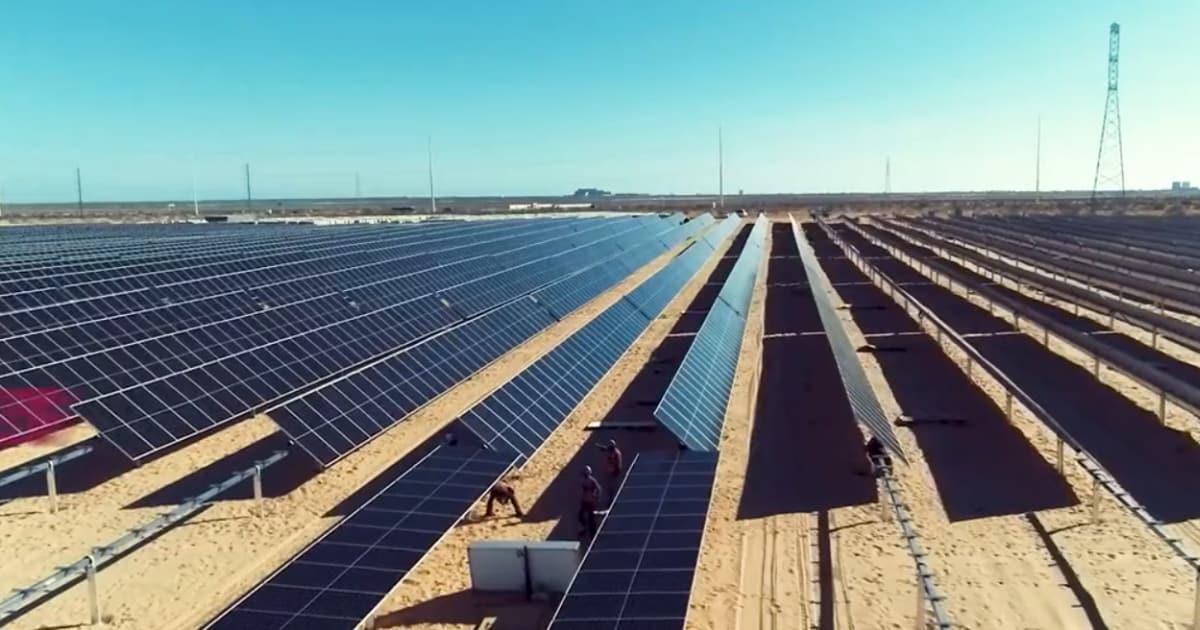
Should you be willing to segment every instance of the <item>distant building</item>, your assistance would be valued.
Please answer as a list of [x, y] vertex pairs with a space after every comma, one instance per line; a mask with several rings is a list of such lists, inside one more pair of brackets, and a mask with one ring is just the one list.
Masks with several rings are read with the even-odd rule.
[[1173, 181], [1171, 185], [1171, 191], [1174, 193], [1184, 193], [1195, 192], [1198, 190], [1192, 186], [1190, 181], [1183, 180], [1185, 181]]
[[594, 188], [580, 188], [575, 191], [573, 195], [575, 197], [591, 198], [611, 196], [612, 192]]

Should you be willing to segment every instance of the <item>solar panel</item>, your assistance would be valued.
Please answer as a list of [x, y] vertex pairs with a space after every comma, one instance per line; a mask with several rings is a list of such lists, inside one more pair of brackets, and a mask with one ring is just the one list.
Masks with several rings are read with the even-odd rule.
[[[534, 294], [535, 298], [518, 300], [451, 329], [428, 340], [267, 411], [287, 435], [323, 465], [328, 465], [555, 321], [562, 316], [614, 284], [627, 274], [623, 266], [613, 264], [611, 260], [601, 260]], [[652, 231], [642, 231], [638, 244], [618, 255], [639, 257], [641, 251], [657, 251], [657, 247], [646, 247], [658, 237], [653, 230], [661, 226], [651, 225]]]
[[353, 629], [378, 606], [383, 599], [513, 464], [515, 456], [464, 446], [441, 446], [398, 476], [383, 489], [205, 627], [215, 630], [270, 630], [282, 628], [327, 629]]
[[737, 231], [741, 224], [741, 219], [736, 215], [731, 214], [719, 223], [716, 227], [705, 234], [704, 239], [711, 248], [717, 248], [724, 240]]
[[715, 477], [717, 458], [715, 453], [684, 452], [675, 456], [639, 455], [630, 466], [627, 475], [551, 622], [548, 630], [647, 629], [662, 630], [683, 629]]
[[548, 312], [529, 299], [521, 299], [429, 339], [385, 360], [267, 411], [272, 420], [298, 445], [325, 467], [352, 450], [555, 321]]
[[685, 357], [654, 413], [655, 418], [667, 428], [687, 448], [699, 451], [713, 451], [717, 449], [740, 354], [749, 306], [762, 256], [768, 221], [761, 214], [722, 288], [719, 298], [712, 306]]
[[[232, 331], [245, 334], [234, 344], [206, 338], [197, 345], [212, 358], [193, 367], [177, 365], [181, 356], [196, 356], [198, 351], [150, 352], [149, 361], [133, 361], [125, 371], [136, 383], [75, 405], [74, 410], [99, 429], [101, 433], [131, 459], [142, 458], [204, 430], [244, 414], [258, 406], [290, 394], [354, 366], [389, 353], [478, 312], [468, 304], [473, 294], [490, 293], [496, 275], [486, 259], [474, 261], [467, 272], [475, 278], [439, 293], [439, 297], [408, 297], [437, 288], [438, 274], [447, 272], [441, 267], [422, 281], [396, 284], [395, 302], [376, 310], [348, 317], [335, 311], [302, 327], [283, 323], [280, 331], [296, 330], [295, 335], [277, 340], [242, 323]], [[506, 285], [519, 294], [541, 280], [536, 274], [562, 273], [576, 257], [548, 256], [524, 279]], [[175, 364], [157, 364], [166, 374], [149, 371], [145, 365], [164, 355], [175, 360]], [[552, 253], [553, 242], [527, 248], [530, 255]], [[360, 308], [353, 301], [339, 311], [354, 314]], [[482, 306], [491, 302], [491, 297], [471, 302]], [[448, 281], [462, 276], [456, 272]]]
[[857, 353], [832, 302], [831, 295], [833, 291], [823, 273], [812, 249], [799, 226], [793, 218], [792, 227], [806, 275], [818, 308], [818, 312], [835, 358], [839, 372], [856, 420], [900, 459], [905, 460], [902, 449], [858, 359]]
[[632, 291], [639, 296], [636, 303], [627, 297], [615, 303], [561, 344], [469, 411], [461, 419], [464, 425], [490, 446], [511, 448], [526, 458], [530, 457], [607, 372], [670, 300], [687, 282], [712, 251], [692, 247], [684, 255], [678, 256]]

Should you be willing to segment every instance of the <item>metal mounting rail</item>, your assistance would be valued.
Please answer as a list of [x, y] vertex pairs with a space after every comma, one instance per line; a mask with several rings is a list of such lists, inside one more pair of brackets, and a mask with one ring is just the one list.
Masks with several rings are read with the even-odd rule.
[[[927, 617], [930, 613], [938, 630], [947, 630], [953, 627], [945, 607], [946, 598], [937, 587], [935, 575], [928, 565], [926, 552], [920, 542], [913, 519], [900, 493], [899, 485], [892, 473], [890, 465], [882, 466], [882, 462], [874, 462], [876, 468], [884, 472], [879, 478], [883, 493], [900, 526], [902, 536], [915, 565], [919, 589], [916, 618], [918, 628], [925, 628]], [[861, 376], [863, 382], [852, 391], [847, 382], [847, 375], [842, 373], [843, 383], [851, 403], [852, 412], [858, 422], [868, 427], [876, 422], [863, 417], [865, 413], [883, 415], [882, 407], [874, 391], [865, 380], [865, 375]], [[798, 222], [789, 214], [794, 237], [805, 263], [806, 271], [819, 272], [819, 264]], [[809, 276], [809, 282], [813, 287], [814, 296], [820, 289], [822, 277]], [[835, 315], [835, 321], [825, 324], [831, 328], [845, 333]], [[861, 364], [853, 358], [854, 364], [861, 373]], [[902, 456], [898, 449], [895, 454]]]
[[[1019, 288], [1027, 286], [1036, 288], [1046, 296], [1069, 301], [1109, 317], [1110, 329], [1116, 320], [1141, 328], [1155, 337], [1151, 347], [1157, 349], [1157, 340], [1160, 336], [1194, 351], [1200, 352], [1200, 327], [1180, 319], [1156, 312], [1136, 301], [1126, 300], [1121, 292], [1110, 298], [1103, 287], [1092, 288], [1091, 280], [1079, 274], [1066, 275], [1040, 262], [1020, 259], [1011, 251], [969, 243], [957, 237], [910, 224], [875, 220], [873, 226], [913, 244], [933, 250], [950, 261], [957, 260], [964, 267], [969, 262], [977, 272], [1007, 279]], [[1071, 277], [1077, 284], [1066, 282], [1065, 277]], [[997, 253], [1013, 262], [996, 258]]]
[[59, 465], [78, 458], [91, 452], [95, 447], [90, 443], [85, 443], [53, 454], [40, 460], [11, 469], [0, 474], [0, 487], [6, 486], [41, 472], [51, 470]]
[[[1200, 419], [1200, 388], [1182, 379], [1159, 371], [1121, 351], [1097, 342], [1092, 336], [1069, 328], [1040, 311], [1031, 309], [986, 285], [972, 286], [973, 291], [992, 303], [1000, 305], [1012, 313], [1018, 321], [1022, 317], [1037, 324], [1045, 334], [1051, 333], [1092, 358], [1094, 374], [1099, 378], [1101, 366], [1106, 365], [1159, 396], [1158, 414], [1161, 421], [1166, 422], [1166, 402], [1173, 402]], [[923, 265], [925, 275], [933, 275], [934, 265], [928, 260], [919, 258], [901, 248], [882, 240], [853, 223], [846, 224], [875, 245], [883, 248], [920, 273]], [[965, 277], [966, 267], [960, 270], [937, 261], [938, 271], [947, 276], [957, 275], [960, 282], [966, 286], [973, 284]]]
[[[1062, 426], [1045, 408], [1013, 382], [1006, 374], [989, 361], [959, 333], [939, 318], [926, 306], [873, 266], [854, 245], [847, 243], [822, 222], [822, 227], [829, 235], [857, 265], [907, 311], [916, 310], [919, 323], [929, 322], [935, 327], [937, 341], [948, 339], [968, 357], [967, 374], [971, 375], [971, 366], [976, 363], [1006, 390], [1006, 409], [1011, 419], [1013, 399], [1017, 400], [1058, 438], [1058, 471], [1063, 472], [1063, 445], [1068, 445], [1076, 454], [1075, 461], [1093, 480], [1093, 518], [1098, 507], [1098, 488], [1104, 489], [1170, 547], [1174, 553], [1191, 567], [1197, 576], [1196, 593], [1197, 600], [1193, 627], [1200, 628], [1200, 559], [1187, 550], [1180, 539], [1166, 530], [1163, 522], [1152, 515], [1125, 490]], [[861, 232], [856, 232], [878, 246], [885, 246]]]
[[217, 484], [212, 485], [205, 492], [188, 499], [172, 510], [162, 514], [146, 524], [129, 530], [126, 534], [106, 545], [96, 547], [85, 557], [69, 565], [59, 567], [47, 577], [27, 587], [15, 589], [9, 596], [0, 601], [0, 626], [11, 620], [39, 601], [68, 587], [86, 576], [89, 583], [89, 594], [92, 624], [97, 624], [101, 620], [96, 589], [95, 574], [100, 568], [201, 510], [211, 500], [244, 480], [253, 478], [255, 499], [262, 499], [261, 474], [264, 469], [280, 461], [287, 455], [287, 451], [277, 451], [269, 457]]
[[49, 512], [54, 514], [58, 510], [58, 499], [56, 470], [59, 465], [79, 458], [93, 451], [95, 445], [90, 441], [58, 452], [34, 462], [26, 464], [6, 472], [0, 478], [0, 488], [45, 471], [45, 475]]

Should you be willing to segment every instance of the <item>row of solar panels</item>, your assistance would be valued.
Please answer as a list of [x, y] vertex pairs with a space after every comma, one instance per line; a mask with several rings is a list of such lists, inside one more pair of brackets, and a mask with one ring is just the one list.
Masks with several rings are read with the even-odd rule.
[[698, 451], [713, 451], [717, 449], [738, 362], [753, 290], [763, 258], [769, 222], [763, 214], [756, 221], [747, 241], [693, 342], [654, 413], [655, 418], [667, 428], [687, 448]]
[[306, 327], [297, 334], [142, 383], [136, 387], [108, 394], [73, 407], [77, 411], [132, 458], [144, 457], [204, 429], [248, 413], [251, 409], [335, 376], [339, 372], [383, 356], [428, 335], [473, 318], [513, 298], [564, 280], [580, 269], [629, 252], [656, 238], [662, 227], [655, 218], [589, 244], [523, 262], [502, 254], [491, 265], [481, 261], [475, 270], [476, 278], [466, 283], [427, 287], [438, 292], [316, 328]]
[[336, 244], [337, 252], [316, 251], [318, 256], [283, 255], [251, 258], [239, 256], [234, 260], [213, 265], [196, 265], [137, 274], [119, 268], [104, 271], [116, 277], [9, 294], [1, 298], [9, 305], [0, 321], [8, 336], [134, 313], [147, 313], [166, 308], [212, 310], [201, 298], [224, 296], [245, 309], [288, 303], [304, 297], [327, 295], [384, 281], [399, 275], [470, 260], [564, 236], [614, 222], [590, 221], [546, 221], [538, 222], [516, 222], [502, 230], [478, 228], [470, 225], [403, 231], [381, 244], [358, 242]]
[[[94, 411], [130, 455], [137, 458], [207, 427], [196, 425], [198, 419], [229, 416], [226, 412], [246, 410], [428, 334], [521, 293], [562, 278], [605, 255], [615, 255], [636, 240], [643, 226], [661, 223], [657, 218], [644, 217], [613, 222], [585, 222], [593, 227], [563, 235], [557, 240], [518, 248], [529, 260], [511, 268], [498, 267], [497, 259], [512, 264], [522, 260], [505, 251], [474, 260], [472, 281], [462, 282], [462, 272], [446, 272], [442, 286], [435, 283], [441, 266], [431, 268], [417, 289], [431, 292], [370, 311], [352, 306], [336, 310], [328, 303], [322, 310], [293, 312], [265, 311], [178, 332], [1, 374], [0, 383], [13, 400], [0, 410], [0, 417], [10, 425], [0, 442], [69, 418], [68, 404], [114, 394], [125, 397]], [[162, 425], [130, 428], [127, 418], [146, 418], [141, 404], [171, 416], [162, 418], [173, 428], [164, 435]], [[394, 286], [410, 295], [414, 289], [397, 280]], [[589, 236], [594, 241], [578, 248], [574, 245]], [[184, 416], [170, 409], [184, 403]], [[311, 301], [302, 303], [317, 310], [321, 307]], [[104, 415], [116, 419], [106, 425]]]
[[461, 418], [465, 425], [491, 447], [512, 449], [527, 459], [557, 425], [557, 421], [578, 402], [594, 382], [604, 375], [633, 341], [645, 330], [682, 286], [694, 275], [714, 250], [705, 241], [698, 241], [650, 280], [607, 309], [581, 330]]
[[1143, 241], [1137, 237], [1095, 228], [1087, 224], [1078, 224], [1048, 216], [1045, 220], [1012, 220], [986, 221], [990, 224], [1033, 235], [1053, 236], [1057, 242], [1083, 248], [1130, 256], [1148, 261], [1180, 267], [1200, 268], [1200, 245], [1175, 245]]
[[609, 288], [642, 265], [707, 225], [711, 218], [704, 218], [652, 235], [645, 243], [541, 290], [524, 299], [518, 299], [434, 337], [266, 411], [291, 439], [326, 466], [365, 440], [369, 439], [439, 394]]
[[[209, 624], [212, 629], [355, 628], [374, 611], [382, 600], [508, 468], [533, 454], [581, 401], [659, 312], [699, 269], [713, 250], [698, 241], [557, 347], [471, 409], [460, 421], [488, 447], [441, 445], [413, 466]], [[679, 229], [689, 236], [712, 220], [701, 219]], [[346, 378], [360, 384], [371, 377]]]
[[680, 630], [684, 627], [705, 524], [716, 474], [717, 454], [709, 452], [682, 452], [675, 456], [639, 455], [633, 462], [577, 572], [559, 604], [548, 630], [636, 629]]

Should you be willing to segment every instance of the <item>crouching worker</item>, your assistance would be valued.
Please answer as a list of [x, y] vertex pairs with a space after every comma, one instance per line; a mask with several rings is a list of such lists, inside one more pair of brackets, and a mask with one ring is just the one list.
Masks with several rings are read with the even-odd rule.
[[881, 441], [876, 437], [872, 436], [867, 442], [865, 446], [865, 450], [870, 466], [870, 470], [873, 477], [879, 478], [885, 475], [892, 467], [892, 461], [886, 449]]
[[493, 512], [494, 503], [498, 502], [502, 505], [512, 505], [515, 516], [520, 517], [524, 516], [519, 504], [515, 490], [508, 482], [502, 480], [496, 482], [490, 489], [486, 506], [485, 517], [489, 517], [493, 516]]

